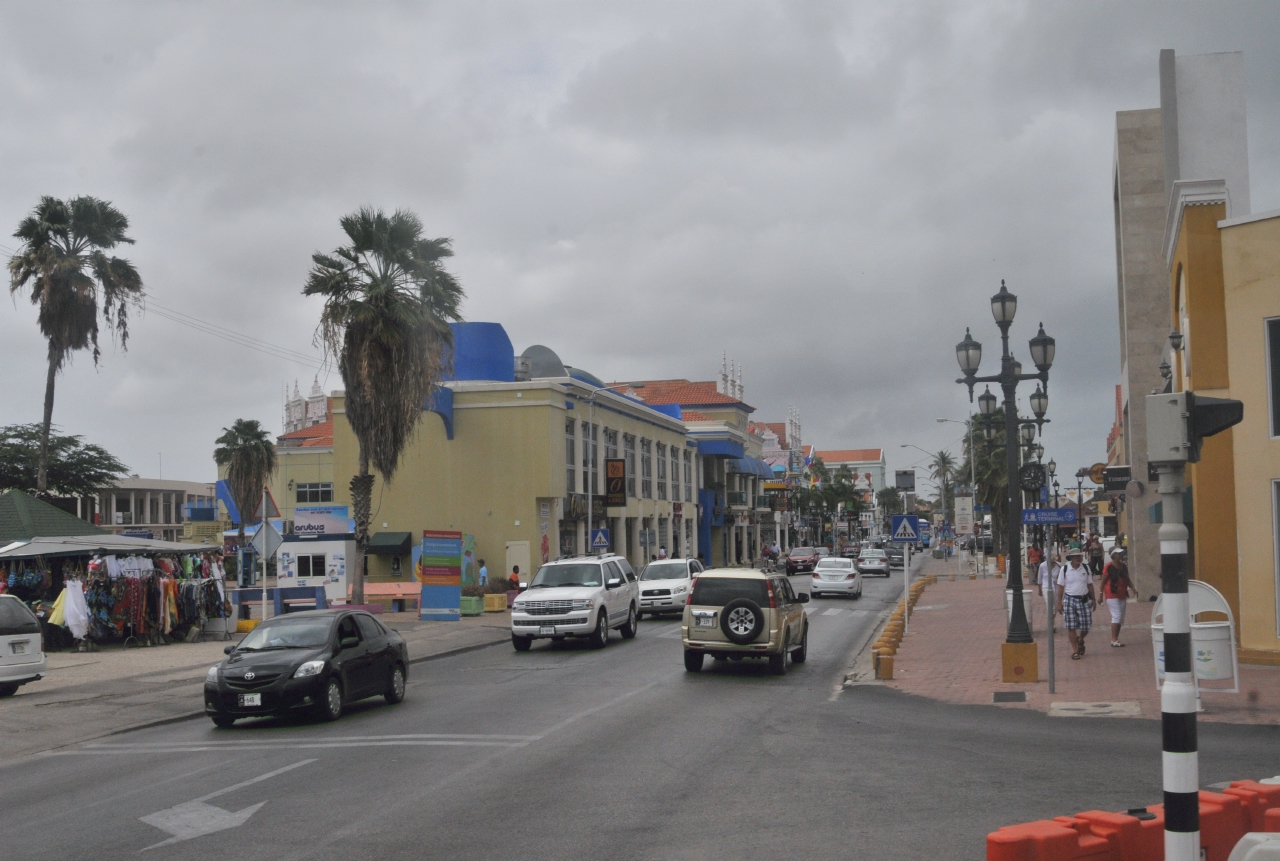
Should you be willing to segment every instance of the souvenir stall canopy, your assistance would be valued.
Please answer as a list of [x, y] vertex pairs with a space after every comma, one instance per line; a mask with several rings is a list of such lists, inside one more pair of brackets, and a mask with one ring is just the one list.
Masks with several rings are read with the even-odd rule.
[[0, 549], [0, 591], [8, 591], [30, 604], [45, 624], [46, 648], [55, 648], [65, 643], [66, 632], [75, 640], [92, 642], [161, 643], [175, 637], [189, 637], [206, 629], [225, 634], [232, 612], [226, 597], [221, 548], [105, 534], [44, 537], [12, 542]]

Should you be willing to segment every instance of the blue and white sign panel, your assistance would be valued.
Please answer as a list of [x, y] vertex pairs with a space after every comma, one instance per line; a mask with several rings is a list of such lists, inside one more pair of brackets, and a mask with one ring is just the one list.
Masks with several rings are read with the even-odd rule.
[[1046, 509], [1022, 509], [1022, 524], [1027, 525], [1054, 525], [1075, 524], [1077, 512], [1075, 508]]
[[919, 539], [920, 533], [919, 518], [915, 515], [893, 515], [891, 523], [891, 541], [901, 543], [916, 543]]
[[591, 547], [595, 550], [607, 550], [610, 546], [610, 533], [608, 529], [596, 529], [591, 531]]

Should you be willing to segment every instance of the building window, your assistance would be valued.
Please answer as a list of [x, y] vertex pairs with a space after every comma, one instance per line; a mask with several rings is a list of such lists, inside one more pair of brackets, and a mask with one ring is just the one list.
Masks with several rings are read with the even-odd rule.
[[575, 446], [575, 420], [571, 417], [566, 418], [565, 430], [566, 438], [565, 442], [566, 450], [566, 493], [576, 493]]
[[603, 432], [605, 448], [605, 459], [618, 459], [618, 431], [605, 428]]
[[687, 449], [683, 451], [684, 473], [684, 502], [692, 502], [693, 484], [692, 453]]
[[1271, 437], [1280, 437], [1280, 318], [1273, 318], [1266, 321], [1267, 350], [1270, 403], [1271, 429], [1270, 433]]
[[300, 504], [333, 502], [333, 486], [331, 482], [321, 483], [300, 483], [295, 485], [296, 493], [296, 502]]
[[313, 555], [301, 555], [297, 557], [297, 577], [321, 577], [326, 575], [326, 555], [322, 554], [315, 554]]
[[1275, 608], [1277, 636], [1280, 636], [1280, 480], [1272, 480], [1273, 496], [1273, 562], [1275, 585], [1274, 591], [1276, 604]]
[[671, 447], [671, 500], [679, 502], [681, 498], [680, 491], [680, 478], [681, 474], [680, 469], [679, 450], [674, 443]]
[[582, 487], [585, 494], [588, 490], [588, 481], [591, 486], [591, 494], [598, 494], [597, 486], [598, 478], [598, 451], [599, 425], [591, 425], [587, 422], [582, 422], [581, 427], [583, 442], [582, 450], [583, 480]]
[[667, 446], [660, 442], [656, 444], [657, 466], [657, 499], [662, 500], [667, 500]]
[[636, 439], [634, 435], [624, 434], [623, 438], [626, 473], [626, 491], [629, 498], [636, 498]]
[[640, 439], [641, 455], [641, 497], [648, 499], [653, 497], [652, 482], [652, 440]]

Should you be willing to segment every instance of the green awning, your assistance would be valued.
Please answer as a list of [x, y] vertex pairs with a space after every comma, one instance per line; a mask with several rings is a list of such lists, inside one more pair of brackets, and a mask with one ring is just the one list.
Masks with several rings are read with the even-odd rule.
[[412, 533], [408, 532], [378, 532], [371, 536], [367, 550], [369, 554], [375, 555], [398, 556], [410, 556]]

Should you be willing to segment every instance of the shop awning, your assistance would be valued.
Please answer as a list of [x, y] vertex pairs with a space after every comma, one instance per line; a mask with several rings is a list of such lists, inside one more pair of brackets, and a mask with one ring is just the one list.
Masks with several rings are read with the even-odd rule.
[[411, 532], [379, 532], [371, 536], [367, 550], [369, 554], [375, 555], [398, 556], [409, 556], [412, 536]]
[[762, 461], [756, 458], [748, 457], [738, 457], [726, 461], [726, 471], [757, 476], [771, 481], [774, 477], [772, 470]]
[[738, 458], [742, 458], [744, 454], [743, 444], [732, 440], [698, 439], [697, 444], [698, 454], [702, 456]]
[[221, 544], [214, 545], [172, 542], [118, 535], [105, 534], [50, 537], [37, 537], [27, 541], [14, 542], [0, 549], [0, 559], [21, 559], [38, 557], [60, 557], [94, 555], [127, 555], [199, 553], [213, 549], [221, 549]]

